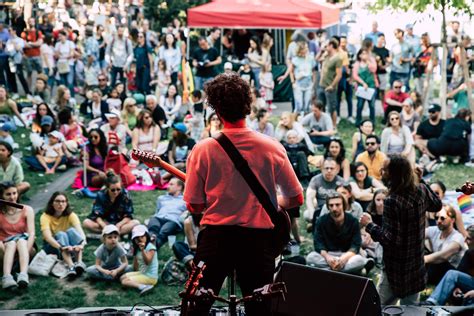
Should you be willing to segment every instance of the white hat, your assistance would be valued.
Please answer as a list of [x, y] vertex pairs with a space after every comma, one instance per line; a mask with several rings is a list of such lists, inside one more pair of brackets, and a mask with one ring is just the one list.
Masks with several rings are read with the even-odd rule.
[[109, 224], [105, 226], [102, 231], [102, 236], [108, 235], [115, 232], [119, 234], [119, 230], [116, 226], [112, 224]]
[[233, 68], [233, 66], [231, 62], [227, 62], [224, 64], [224, 68], [225, 70], [228, 69], [232, 70]]
[[54, 131], [51, 131], [48, 135], [52, 136], [58, 139], [60, 142], [64, 140], [64, 137], [62, 133], [56, 130], [52, 130]]
[[116, 109], [112, 109], [111, 111], [110, 109], [110, 112], [105, 114], [105, 115], [107, 119], [112, 118], [118, 118], [120, 121], [121, 115], [120, 111]]
[[132, 230], [132, 240], [138, 237], [144, 236], [144, 235], [149, 233], [147, 227], [144, 225], [136, 225]]

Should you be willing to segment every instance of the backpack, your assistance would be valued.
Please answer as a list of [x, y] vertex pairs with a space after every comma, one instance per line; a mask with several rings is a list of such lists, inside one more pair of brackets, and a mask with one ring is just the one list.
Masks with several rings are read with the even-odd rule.
[[188, 277], [188, 272], [184, 264], [174, 258], [171, 257], [165, 264], [162, 271], [161, 278], [163, 283], [169, 285], [180, 285], [185, 283]]
[[[128, 45], [130, 41], [127, 37], [125, 40], [126, 51], [127, 55], [130, 55], [129, 50], [129, 45]], [[112, 51], [115, 41], [115, 36], [114, 36], [110, 44], [111, 45], [111, 49]]]

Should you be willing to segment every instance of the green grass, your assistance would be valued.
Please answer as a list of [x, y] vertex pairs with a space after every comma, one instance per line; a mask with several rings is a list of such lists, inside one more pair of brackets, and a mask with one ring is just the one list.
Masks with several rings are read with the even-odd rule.
[[[124, 289], [117, 283], [93, 283], [80, 279], [70, 282], [65, 281], [52, 277], [31, 277], [31, 284], [27, 292], [14, 292], [0, 291], [0, 309], [66, 308], [70, 309], [87, 306], [132, 306], [138, 302], [142, 302], [151, 305], [174, 305], [179, 304], [178, 293], [182, 290], [182, 286], [168, 286], [159, 282], [155, 289], [148, 295], [141, 298], [136, 290]], [[164, 194], [164, 191], [149, 191], [147, 192], [131, 192], [135, 210], [135, 217], [142, 222], [154, 214], [157, 195]], [[449, 189], [453, 189], [463, 183], [468, 175], [472, 175], [472, 169], [459, 165], [449, 165], [437, 171], [433, 178], [443, 180]], [[58, 175], [42, 176], [38, 173], [30, 171], [24, 165], [25, 179], [33, 185], [27, 196], [31, 197], [37, 192], [46, 188]], [[81, 199], [72, 195], [72, 189], [68, 189], [67, 192], [71, 205], [82, 220], [89, 214], [93, 200], [85, 198]], [[338, 127], [338, 136], [343, 139], [348, 158], [350, 154], [352, 133], [356, 130], [348, 121], [342, 120]], [[25, 157], [31, 153], [25, 148], [30, 145], [26, 130], [20, 128], [13, 137], [20, 145], [20, 149]], [[301, 245], [301, 252], [303, 256], [313, 250], [312, 238], [304, 229], [306, 224], [303, 218], [300, 218], [300, 232], [307, 240]], [[87, 265], [92, 265], [95, 259], [93, 253], [100, 241], [91, 240], [84, 251], [84, 260]], [[166, 244], [160, 249], [159, 254], [160, 271], [169, 257], [174, 255]], [[37, 245], [42, 248], [42, 241], [39, 226], [40, 212], [36, 215]], [[376, 133], [380, 134], [382, 126], [378, 121]], [[278, 121], [278, 117], [272, 117], [271, 120], [275, 125]], [[180, 234], [178, 240], [185, 238]], [[378, 276], [373, 274], [374, 282]], [[221, 294], [225, 295], [226, 291], [224, 288]], [[26, 134], [23, 139], [20, 134]]]

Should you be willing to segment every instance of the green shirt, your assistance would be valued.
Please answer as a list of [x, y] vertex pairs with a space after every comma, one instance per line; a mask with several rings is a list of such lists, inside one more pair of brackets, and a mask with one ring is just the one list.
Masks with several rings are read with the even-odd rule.
[[[336, 76], [336, 69], [341, 68], [343, 63], [341, 55], [337, 53], [334, 54], [334, 55], [325, 59], [322, 66], [322, 71], [320, 83], [321, 87], [325, 88], [331, 85], [333, 81]], [[336, 87], [333, 88], [337, 88], [337, 85]]]
[[22, 182], [23, 182], [24, 178], [23, 170], [20, 163], [16, 158], [12, 156], [8, 165], [6, 169], [2, 167], [0, 167], [0, 180], [3, 181], [11, 181], [16, 185], [17, 185]]

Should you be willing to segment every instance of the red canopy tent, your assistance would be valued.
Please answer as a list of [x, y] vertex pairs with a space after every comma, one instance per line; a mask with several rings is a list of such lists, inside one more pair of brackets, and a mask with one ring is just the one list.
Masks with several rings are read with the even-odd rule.
[[323, 3], [318, 3], [314, 0], [216, 0], [214, 1], [188, 10], [188, 26], [195, 28], [208, 28], [212, 27], [231, 28], [277, 28], [281, 29], [320, 28], [325, 28], [339, 23], [339, 9], [334, 5]]

